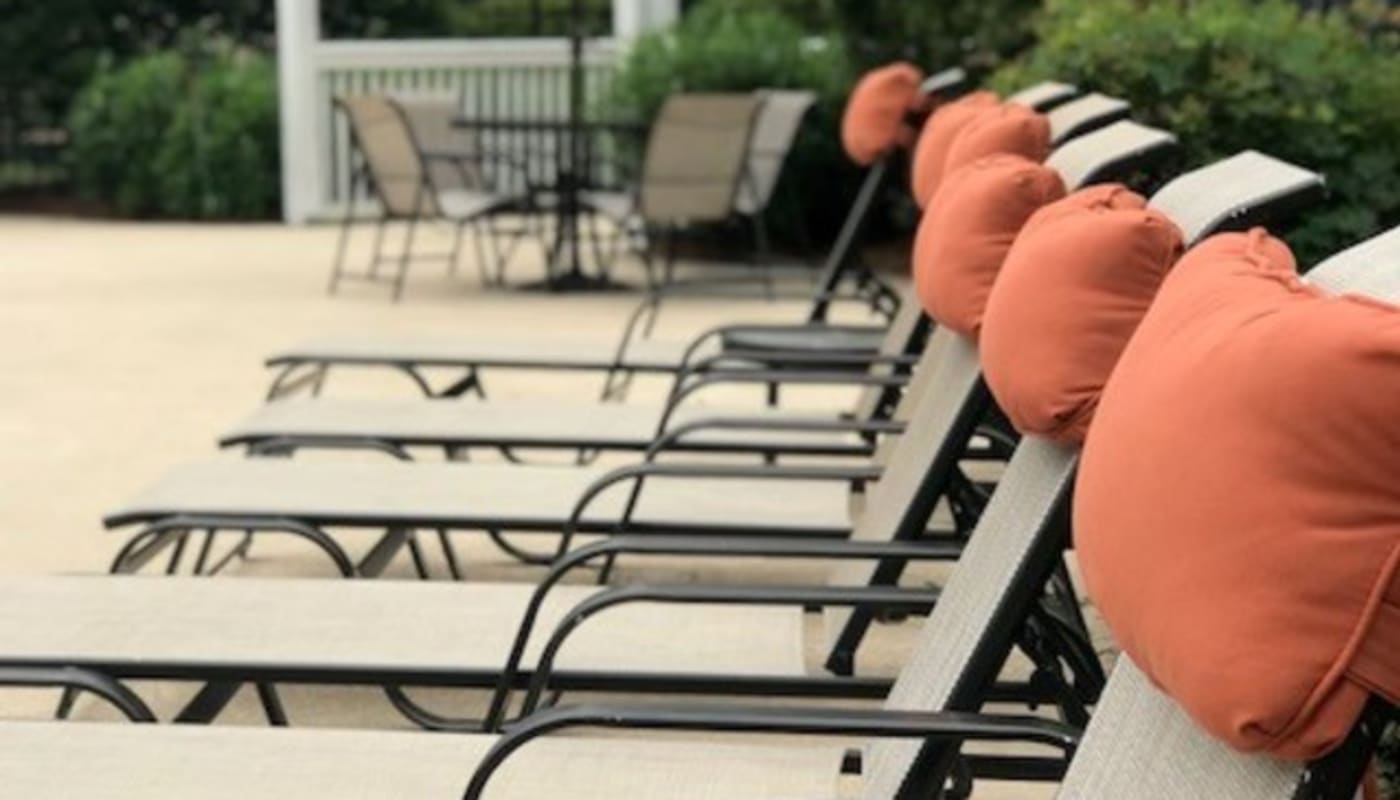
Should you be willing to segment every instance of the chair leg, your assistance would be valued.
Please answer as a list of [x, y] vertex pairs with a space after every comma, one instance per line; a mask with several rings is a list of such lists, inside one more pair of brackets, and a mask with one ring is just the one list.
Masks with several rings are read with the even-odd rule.
[[385, 234], [389, 222], [387, 217], [381, 217], [377, 223], [372, 252], [371, 260], [369, 265], [368, 274], [371, 279], [377, 277], [379, 266], [382, 260], [382, 247]]
[[611, 259], [605, 256], [602, 250], [600, 234], [598, 228], [596, 212], [588, 212], [587, 219], [588, 237], [599, 274], [605, 279], [610, 278], [612, 263]]
[[[496, 286], [504, 286], [506, 281], [505, 276], [508, 265], [520, 240], [529, 232], [510, 232], [503, 234], [497, 223], [497, 217], [493, 214], [486, 216], [485, 227], [492, 256], [491, 264], [494, 269], [494, 281]], [[507, 244], [502, 245], [502, 239], [508, 235], [510, 240]]]
[[401, 298], [411, 257], [415, 231], [417, 226], [417, 216], [408, 218], [401, 256], [399, 260], [398, 270], [395, 278], [392, 298], [395, 303]]
[[755, 268], [762, 270], [765, 290], [768, 300], [772, 301], [776, 299], [776, 288], [769, 237], [766, 226], [761, 213], [756, 213], [750, 217], [754, 243]]
[[488, 266], [484, 238], [484, 227], [480, 220], [473, 220], [471, 223], [473, 243], [473, 247], [477, 263], [480, 282], [483, 288], [493, 286], [493, 280]]
[[652, 247], [650, 237], [648, 237], [647, 245], [639, 252], [645, 272], [647, 291], [654, 293], [659, 289], [656, 273], [656, 255], [654, 247]]
[[334, 259], [332, 272], [327, 289], [327, 293], [332, 295], [336, 293], [343, 272], [353, 220], [353, 202], [353, 189], [346, 212], [341, 225]]
[[455, 277], [458, 271], [458, 262], [465, 228], [469, 222], [463, 220], [455, 224], [453, 243], [448, 259], [448, 273], [449, 277]]
[[666, 233], [663, 286], [670, 287], [675, 281], [675, 274], [679, 233], [674, 225], [667, 229]]

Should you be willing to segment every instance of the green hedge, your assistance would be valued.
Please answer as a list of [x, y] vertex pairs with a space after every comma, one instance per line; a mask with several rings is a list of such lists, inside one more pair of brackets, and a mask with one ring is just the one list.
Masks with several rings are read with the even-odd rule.
[[268, 218], [277, 214], [279, 198], [278, 132], [275, 71], [269, 58], [259, 53], [222, 45], [164, 51], [135, 59], [119, 67], [102, 66], [75, 100], [69, 118], [71, 167], [78, 192], [122, 215], [188, 218]]
[[809, 117], [781, 179], [767, 218], [778, 241], [800, 241], [807, 230], [817, 239], [833, 231], [844, 214], [859, 172], [843, 158], [838, 139], [839, 118], [852, 78], [841, 42], [830, 37], [811, 37], [800, 25], [782, 13], [728, 0], [712, 0], [692, 10], [674, 30], [638, 39], [609, 89], [608, 113], [643, 120], [652, 120], [668, 94], [685, 91], [746, 91], [758, 88], [809, 88], [818, 92], [819, 100]]
[[1330, 189], [1326, 203], [1308, 210], [1287, 236], [1307, 263], [1400, 221], [1400, 69], [1394, 51], [1370, 42], [1340, 15], [1323, 19], [1299, 14], [1296, 4], [1282, 0], [1194, 0], [1166, 3], [1137, 0], [1048, 0], [1038, 26], [1039, 44], [1018, 62], [998, 72], [993, 81], [1002, 90], [1052, 76], [1131, 100], [1138, 118], [1176, 132], [1184, 145], [1184, 164], [1200, 164], [1245, 148], [1255, 148], [1324, 172]]

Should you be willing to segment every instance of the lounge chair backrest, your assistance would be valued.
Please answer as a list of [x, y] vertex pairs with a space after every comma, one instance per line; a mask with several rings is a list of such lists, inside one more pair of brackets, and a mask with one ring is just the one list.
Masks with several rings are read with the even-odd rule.
[[1025, 88], [1006, 97], [1006, 102], [1022, 105], [1038, 111], [1046, 111], [1062, 103], [1079, 94], [1078, 88], [1072, 85], [1056, 81], [1045, 81]]
[[748, 149], [747, 172], [735, 201], [735, 210], [742, 214], [752, 215], [762, 213], [771, 201], [785, 163], [799, 132], [804, 118], [817, 99], [816, 92], [792, 90], [763, 90], [759, 92], [762, 103], [753, 127]]
[[1166, 184], [1151, 197], [1150, 205], [1167, 214], [1179, 226], [1188, 245], [1219, 230], [1247, 225], [1256, 214], [1277, 212], [1279, 203], [1298, 203], [1302, 197], [1322, 187], [1321, 175], [1250, 149], [1183, 175]]
[[380, 202], [390, 217], [438, 216], [436, 197], [429, 185], [419, 147], [402, 109], [388, 97], [375, 95], [337, 97], [336, 104], [348, 118], [354, 143], [363, 158], [368, 177]]
[[661, 224], [680, 224], [721, 221], [732, 213], [744, 173], [753, 124], [762, 101], [760, 97], [750, 94], [676, 94], [667, 99], [651, 129], [644, 160], [640, 189], [640, 208], [643, 217], [650, 222]]
[[[854, 540], [883, 541], [916, 535], [925, 527], [944, 486], [988, 402], [987, 390], [982, 383], [975, 345], [946, 329], [936, 330], [928, 346], [933, 368], [925, 391], [919, 392], [905, 430], [885, 455], [887, 462], [881, 478], [869, 487], [864, 508], [851, 535]], [[845, 608], [831, 608], [824, 611], [828, 642], [833, 652], [844, 650], [858, 642], [869, 621], [867, 613]], [[832, 570], [827, 580], [833, 585], [860, 586], [893, 580], [898, 574], [898, 565], [880, 565], [863, 562], [846, 562]]]
[[461, 114], [460, 103], [456, 98], [432, 98], [415, 97], [396, 101], [407, 119], [415, 141], [424, 152], [456, 157], [452, 160], [429, 160], [426, 166], [434, 189], [439, 192], [457, 189], [476, 190], [484, 188], [478, 137], [473, 131], [465, 130], [454, 125], [454, 120]]
[[1194, 800], [1211, 797], [1239, 800], [1288, 800], [1294, 796], [1305, 766], [1237, 752], [1204, 733], [1174, 701], [1158, 690], [1126, 656], [1121, 656], [1100, 699], [1081, 746], [1075, 756], [1058, 796], [1068, 800], [1082, 798], [1114, 798], [1118, 800]]
[[950, 67], [935, 72], [926, 76], [919, 88], [920, 92], [928, 98], [939, 98], [966, 84], [968, 76], [965, 70], [960, 67]]
[[[1008, 654], [1025, 609], [1038, 597], [1044, 582], [1059, 559], [1067, 537], [1063, 514], [1077, 458], [1076, 451], [1029, 436], [1019, 445], [987, 509], [941, 593], [939, 601], [921, 628], [913, 653], [900, 672], [884, 707], [897, 710], [974, 710]], [[921, 759], [931, 758], [931, 751], [918, 741], [880, 741], [869, 744], [864, 765], [863, 797], [884, 800], [901, 796], [901, 787]], [[1086, 797], [1115, 797], [1111, 795], [1082, 795]]]
[[1365, 294], [1392, 302], [1400, 301], [1400, 227], [1396, 227], [1333, 256], [1318, 264], [1304, 275], [1307, 281], [1335, 293], [1354, 293]]
[[[900, 306], [882, 338], [878, 351], [882, 356], [893, 356], [912, 353], [926, 335], [930, 322], [911, 292], [902, 289]], [[874, 418], [887, 404], [891, 391], [886, 387], [868, 386], [863, 388], [858, 396], [853, 413], [856, 419], [867, 420]], [[888, 376], [895, 372], [888, 364], [876, 364], [869, 369], [872, 375]], [[911, 382], [920, 382], [922, 373], [926, 371], [916, 367], [911, 376]], [[918, 363], [923, 364], [924, 358]]]
[[1125, 118], [1132, 112], [1129, 101], [1095, 92], [1069, 101], [1046, 113], [1050, 126], [1052, 145], [1059, 145], [1071, 139]]
[[1057, 147], [1047, 159], [1046, 164], [1057, 171], [1064, 180], [1067, 187], [1078, 188], [1099, 182], [1113, 174], [1121, 173], [1123, 167], [1135, 165], [1151, 154], [1174, 146], [1177, 140], [1172, 134], [1128, 120], [1120, 120], [1098, 130], [1077, 137]]

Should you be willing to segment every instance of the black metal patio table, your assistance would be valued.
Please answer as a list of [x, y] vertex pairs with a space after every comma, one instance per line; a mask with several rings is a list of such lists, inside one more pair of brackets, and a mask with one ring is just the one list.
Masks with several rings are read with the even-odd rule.
[[[606, 137], [640, 143], [646, 132], [645, 125], [634, 121], [481, 116], [461, 116], [453, 120], [454, 127], [488, 135], [493, 139], [507, 138], [510, 155], [516, 158], [523, 156], [530, 165], [527, 169], [528, 193], [536, 199], [548, 197], [556, 222], [551, 242], [547, 249], [546, 278], [521, 288], [560, 292], [612, 290], [628, 288], [602, 274], [591, 274], [583, 269], [580, 242], [580, 218], [585, 210], [583, 194], [596, 185], [595, 165], [599, 162], [597, 141]], [[553, 162], [553, 174], [543, 179], [529, 173], [538, 171], [538, 163], [547, 163], [551, 158]]]

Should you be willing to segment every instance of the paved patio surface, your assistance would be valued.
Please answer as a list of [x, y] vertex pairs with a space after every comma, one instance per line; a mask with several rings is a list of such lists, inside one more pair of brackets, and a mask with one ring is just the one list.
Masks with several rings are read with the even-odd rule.
[[[340, 330], [444, 330], [485, 337], [544, 332], [612, 343], [635, 294], [552, 296], [513, 291], [481, 291], [470, 263], [453, 279], [436, 263], [415, 266], [402, 303], [391, 304], [386, 287], [348, 284], [335, 299], [323, 292], [335, 233], [329, 228], [111, 223], [11, 217], [0, 221], [0, 486], [0, 574], [104, 571], [120, 540], [99, 527], [101, 514], [178, 462], [211, 454], [216, 434], [260, 403], [270, 375], [260, 363], [268, 352], [305, 337]], [[285, 700], [298, 723], [401, 725], [377, 691], [291, 688]], [[707, 301], [678, 304], [664, 314], [658, 336], [676, 336], [735, 319], [794, 319], [801, 305]], [[597, 377], [520, 373], [490, 376], [493, 397], [557, 397], [576, 402], [597, 392]], [[256, 574], [326, 574], [308, 557], [271, 546], [242, 570]], [[883, 625], [868, 655], [871, 664], [897, 664], [908, 644], [913, 625]], [[408, 396], [415, 390], [389, 375], [361, 375], [333, 384], [333, 392]], [[495, 550], [479, 543], [467, 549], [474, 577], [521, 577], [524, 573]], [[53, 694], [27, 691], [0, 700], [4, 715], [43, 716], [52, 710]], [[978, 798], [1051, 796], [1045, 787], [1003, 786], [979, 792]], [[166, 686], [152, 692], [159, 712], [174, 710], [193, 688]], [[256, 724], [259, 716], [250, 697], [239, 697], [226, 720]], [[759, 403], [757, 392], [716, 392], [706, 403]], [[813, 565], [751, 569], [758, 579], [784, 579]], [[523, 281], [539, 275], [538, 258], [531, 256], [514, 271], [512, 277]], [[795, 402], [828, 405], [838, 398], [828, 390], [799, 395]], [[658, 397], [665, 384], [655, 381], [639, 386], [638, 400]], [[94, 704], [82, 704], [79, 717], [110, 717]], [[480, 705], [479, 696], [447, 701], [466, 707]], [[675, 574], [675, 563], [638, 566]]]

